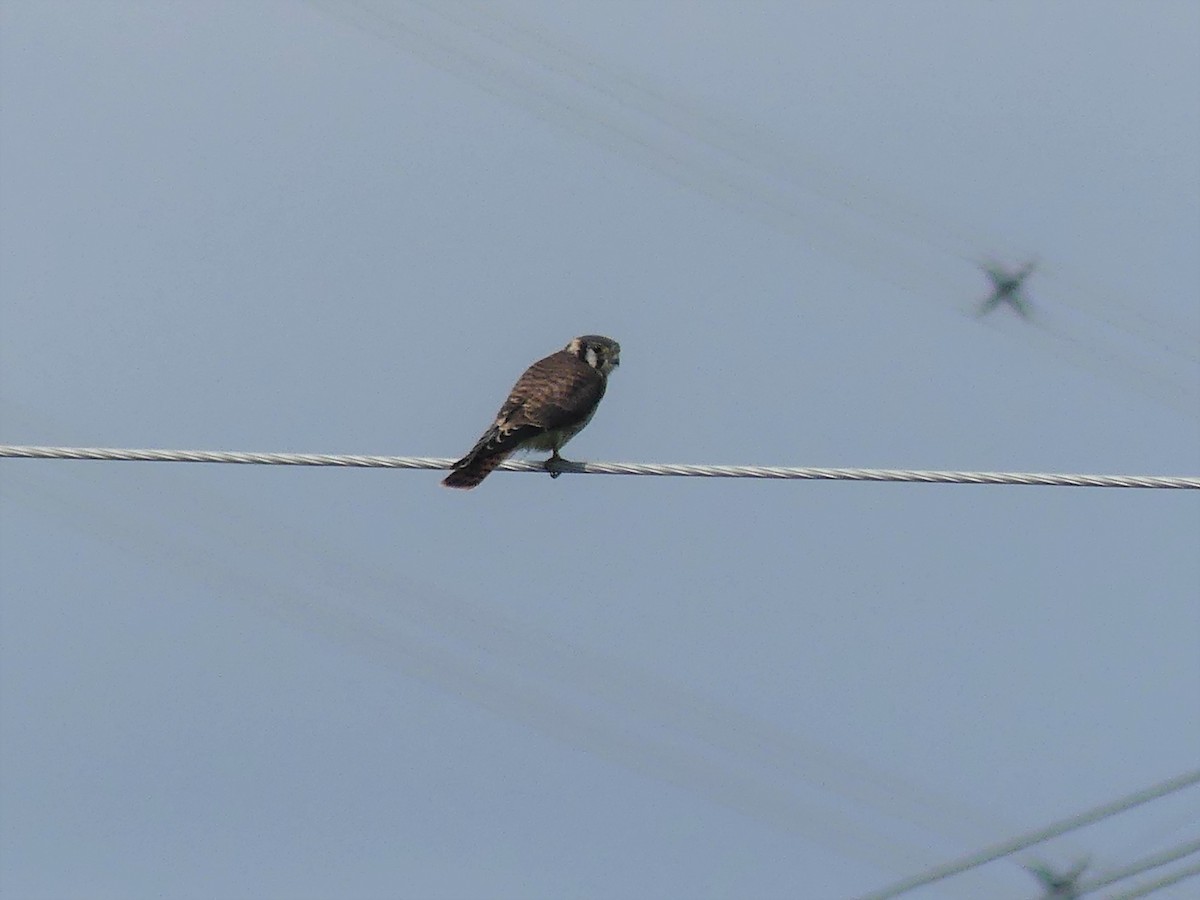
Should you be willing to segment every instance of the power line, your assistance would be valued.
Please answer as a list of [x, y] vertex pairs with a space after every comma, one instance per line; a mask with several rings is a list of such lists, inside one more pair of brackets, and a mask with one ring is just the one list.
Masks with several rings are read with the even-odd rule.
[[[509, 615], [493, 603], [480, 603], [420, 582], [391, 567], [377, 567], [361, 554], [329, 544], [302, 526], [247, 514], [220, 488], [178, 492], [188, 507], [173, 502], [170, 510], [106, 500], [103, 495], [74, 489], [56, 490], [38, 478], [6, 482], [3, 492], [53, 512], [70, 526], [115, 547], [170, 566], [235, 603], [347, 649], [371, 661], [545, 736], [832, 850], [841, 857], [878, 867], [927, 856], [924, 848], [864, 822], [863, 810], [821, 796], [832, 793], [893, 817], [903, 817], [871, 800], [915, 791], [868, 767], [812, 766], [814, 741], [801, 733], [770, 722], [625, 661], [615, 659]], [[856, 792], [853, 786], [866, 780], [893, 784], [892, 790]], [[817, 754], [844, 763], [850, 755], [832, 746]], [[232, 546], [246, 553], [228, 554]]]
[[912, 890], [950, 877], [1020, 851], [1034, 845], [1188, 787], [1200, 781], [1200, 770], [1193, 770], [1109, 803], [1057, 822], [1038, 830], [976, 852], [910, 877], [877, 891], [862, 896], [859, 900], [887, 900]]
[[[1200, 476], [1113, 475], [806, 467], [588, 462], [561, 461], [553, 465], [554, 473], [730, 478], [1023, 485], [1178, 489], [1200, 489]], [[454, 466], [453, 458], [263, 452], [0, 445], [0, 457], [18, 458], [176, 462], [446, 470]], [[544, 463], [508, 460], [498, 466], [501, 471], [546, 473], [550, 471]]]
[[[703, 106], [669, 95], [637, 74], [608, 64], [581, 45], [572, 45], [477, 3], [375, 2], [369, 0], [309, 0], [314, 7], [551, 124], [634, 161], [695, 192], [749, 216], [778, 231], [802, 237], [806, 244], [916, 296], [932, 297], [934, 285], [942, 285], [939, 294], [961, 297], [963, 286], [927, 251], [975, 264], [983, 237], [964, 237], [964, 228], [944, 225], [900, 197], [883, 195], [879, 188], [848, 177], [781, 138], [707, 111]], [[1098, 332], [1083, 339], [1062, 328], [1037, 332], [1048, 350], [1068, 363], [1103, 376], [1123, 375], [1128, 383], [1191, 414], [1196, 405], [1191, 375], [1159, 360], [1148, 367], [1133, 347], [1110, 346]], [[1150, 351], [1166, 351], [1189, 369], [1199, 360], [1188, 323], [1173, 327], [1151, 321], [1136, 303], [1116, 302], [1128, 310], [1122, 322], [1095, 307], [1097, 298], [1107, 290], [1078, 285], [1059, 300], [1112, 328], [1148, 342]], [[880, 195], [874, 203], [860, 199], [873, 193]], [[1003, 256], [1025, 256], [1010, 249]], [[1112, 297], [1105, 305], [1116, 313]]]
[[[1070, 896], [1081, 896], [1092, 893], [1100, 889], [1166, 865], [1200, 852], [1200, 838], [1167, 849], [1090, 879], [1078, 880], [1071, 876], [1065, 876], [1064, 880], [1069, 881], [1074, 893]], [[1042, 891], [1033, 900], [1044, 900], [1048, 895]], [[1073, 875], [1077, 876], [1082, 866], [1075, 868]], [[1141, 890], [1142, 885], [1134, 891]]]
[[1167, 874], [1156, 880], [1139, 886], [1127, 892], [1114, 896], [1109, 900], [1131, 900], [1142, 897], [1166, 887], [1176, 884], [1188, 878], [1200, 875], [1200, 862]]
[[[227, 487], [212, 483], [173, 490], [169, 515], [154, 507], [136, 511], [127, 503], [86, 502], [89, 467], [38, 467], [38, 478], [0, 479], [0, 496], [20, 498], [56, 512], [72, 528], [90, 522], [86, 533], [152, 560], [190, 558], [196, 577], [229, 577], [233, 562], [214, 559], [228, 542], [268, 566], [281, 563], [311, 595], [311, 603], [290, 592], [296, 602], [261, 600], [248, 590], [241, 594], [276, 619], [309, 629], [305, 614], [316, 608], [323, 620], [382, 621], [384, 630], [432, 633], [444, 644], [473, 648], [469, 663], [477, 670], [489, 668], [489, 679], [500, 677], [493, 666], [515, 671], [526, 685], [552, 684], [559, 693], [583, 697], [587, 707], [618, 710], [623, 728], [632, 735], [670, 733], [725, 762], [724, 772], [736, 767], [767, 775], [772, 790], [802, 799], [804, 826], [787, 825], [844, 857], [869, 862], [880, 872], [896, 871], [897, 865], [932, 864], [941, 856], [924, 843], [919, 849], [866, 823], [867, 812], [943, 837], [973, 834], [972, 843], [985, 841], [996, 825], [996, 812], [946, 795], [875, 764], [797, 723], [785, 726], [622, 659], [573, 642], [539, 624], [506, 614], [495, 602], [480, 603], [376, 563], [344, 546], [335, 548], [302, 525], [252, 513], [237, 506]], [[13, 399], [14, 413], [28, 425], [51, 431], [61, 424]], [[531, 725], [538, 732], [603, 756], [604, 752], [580, 737], [561, 737], [545, 726]], [[684, 788], [732, 809], [709, 783]], [[366, 655], [385, 655], [386, 640], [381, 636]], [[648, 766], [612, 758], [615, 763], [645, 774]], [[455, 685], [430, 679], [432, 683], [466, 698]], [[317, 623], [311, 625], [312, 634], [337, 640]], [[518, 712], [493, 710], [511, 720], [525, 722]], [[184, 529], [189, 539], [170, 542], [167, 536]], [[407, 648], [395, 647], [394, 656], [408, 654]], [[399, 662], [382, 660], [393, 668], [403, 668]], [[754, 809], [743, 814], [765, 818]]]
[[1179, 860], [1200, 851], [1200, 838], [1160, 852], [1103, 875], [1083, 881], [1076, 887], [1080, 893], [1089, 893], [1107, 886]]

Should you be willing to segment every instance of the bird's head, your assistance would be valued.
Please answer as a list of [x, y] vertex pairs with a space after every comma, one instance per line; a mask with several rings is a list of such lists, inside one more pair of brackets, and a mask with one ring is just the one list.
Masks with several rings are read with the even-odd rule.
[[604, 336], [594, 335], [585, 335], [573, 339], [567, 346], [565, 350], [597, 370], [606, 377], [612, 370], [620, 364], [620, 345], [616, 341]]

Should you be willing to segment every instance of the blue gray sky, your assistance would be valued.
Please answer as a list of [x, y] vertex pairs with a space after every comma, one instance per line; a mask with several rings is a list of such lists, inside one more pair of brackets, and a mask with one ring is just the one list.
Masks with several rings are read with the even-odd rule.
[[[1200, 7], [1188, 2], [1111, 3], [439, 2], [8, 2], [0, 10], [0, 442], [456, 456], [471, 446], [524, 366], [586, 332], [618, 338], [623, 362], [596, 417], [565, 455], [590, 460], [1196, 474], [1200, 451]], [[1186, 492], [495, 475], [470, 494], [442, 490], [434, 472], [3, 460], [0, 476], [0, 892], [19, 898], [364, 898], [851, 897], [957, 855], [1194, 768], [1200, 749], [1200, 502]], [[926, 899], [1032, 897], [1037, 885], [1015, 862], [1092, 860], [1097, 873], [1196, 836], [1200, 798], [1193, 790], [917, 893]], [[977, 263], [1033, 259], [1033, 320], [974, 314], [988, 287]]]

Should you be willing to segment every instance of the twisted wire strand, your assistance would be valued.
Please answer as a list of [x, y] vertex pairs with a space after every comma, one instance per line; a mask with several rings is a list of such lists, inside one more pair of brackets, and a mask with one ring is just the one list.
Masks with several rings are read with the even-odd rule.
[[[554, 463], [509, 460], [498, 466], [501, 471], [521, 472], [730, 478], [1023, 485], [1175, 489], [1200, 489], [1200, 476], [1100, 475], [1084, 474], [954, 471], [730, 465], [707, 465], [561, 461]], [[0, 445], [0, 457], [16, 458], [180, 462], [450, 470], [454, 458], [293, 453]]]

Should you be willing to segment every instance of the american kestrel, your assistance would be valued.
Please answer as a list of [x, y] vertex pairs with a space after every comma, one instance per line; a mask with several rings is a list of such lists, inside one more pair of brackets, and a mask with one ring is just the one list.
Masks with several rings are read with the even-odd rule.
[[560, 460], [559, 450], [588, 424], [605, 392], [609, 373], [619, 364], [620, 346], [616, 341], [604, 336], [587, 335], [574, 338], [564, 349], [532, 364], [517, 381], [492, 424], [470, 451], [453, 465], [453, 470], [442, 482], [444, 486], [466, 489], [475, 487], [506, 458], [517, 450], [551, 450], [550, 460]]

